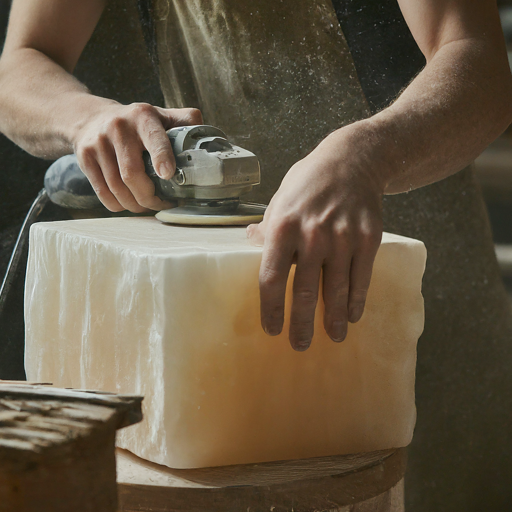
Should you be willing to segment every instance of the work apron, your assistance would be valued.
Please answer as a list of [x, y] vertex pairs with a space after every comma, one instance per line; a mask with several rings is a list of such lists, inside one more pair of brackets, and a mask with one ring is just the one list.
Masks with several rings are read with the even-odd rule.
[[[393, 38], [393, 21], [382, 14], [393, 8], [393, 1], [313, 0], [153, 0], [153, 12], [160, 84], [168, 107], [198, 106], [207, 123], [221, 127], [234, 142], [255, 152], [261, 161], [262, 185], [250, 198], [267, 204], [290, 167], [310, 152], [331, 131], [369, 115], [371, 109], [361, 85], [363, 77], [371, 93], [371, 80], [384, 85], [394, 78], [387, 68], [380, 70], [378, 60], [397, 61], [407, 68], [407, 51], [396, 50], [407, 42], [399, 29]], [[512, 371], [512, 315], [496, 261], [485, 207], [472, 170], [467, 169], [450, 178], [408, 194], [402, 194], [384, 199], [384, 229], [424, 241], [429, 254], [424, 283], [426, 326], [418, 346], [417, 389], [418, 420], [414, 439], [410, 449], [407, 503], [415, 512], [436, 510], [463, 511], [484, 510], [500, 511], [512, 507]], [[371, 40], [379, 30], [384, 39], [397, 41], [393, 55], [386, 55], [386, 41], [364, 46], [364, 39]], [[376, 63], [373, 74], [363, 67], [365, 58]]]

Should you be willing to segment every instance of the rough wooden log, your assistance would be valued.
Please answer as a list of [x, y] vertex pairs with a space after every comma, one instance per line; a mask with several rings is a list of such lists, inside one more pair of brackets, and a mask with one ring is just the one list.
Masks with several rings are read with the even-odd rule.
[[0, 382], [0, 512], [114, 512], [117, 508], [117, 500], [114, 445], [116, 430], [142, 420], [141, 405], [142, 398], [62, 389], [19, 383], [4, 383]]

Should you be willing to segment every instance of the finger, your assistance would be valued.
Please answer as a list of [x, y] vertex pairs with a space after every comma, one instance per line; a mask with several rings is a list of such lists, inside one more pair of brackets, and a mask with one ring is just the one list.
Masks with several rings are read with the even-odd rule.
[[365, 241], [353, 255], [350, 273], [349, 306], [348, 311], [348, 318], [351, 323], [355, 323], [359, 321], [363, 314], [368, 290], [370, 284], [374, 260], [381, 240], [370, 239]]
[[98, 153], [98, 162], [106, 182], [110, 190], [117, 200], [123, 207], [123, 208], [135, 213], [142, 213], [148, 211], [143, 206], [139, 205], [131, 192], [121, 178], [119, 167], [113, 147], [109, 144], [104, 143]]
[[263, 219], [260, 223], [256, 224], [251, 224], [247, 226], [246, 230], [248, 239], [252, 245], [259, 246], [264, 246], [266, 229], [268, 224], [268, 222], [272, 215], [272, 211], [274, 206], [274, 202], [272, 200], [267, 207], [265, 211]]
[[153, 182], [146, 173], [142, 155], [142, 149], [141, 144], [135, 136], [131, 136], [122, 140], [115, 140], [115, 149], [117, 161], [122, 181], [129, 189], [138, 204], [148, 209], [157, 210], [167, 209], [173, 207], [170, 203], [162, 200], [155, 195], [155, 187]]
[[200, 125], [204, 124], [202, 114], [200, 110], [195, 108], [167, 109], [157, 107], [157, 111], [161, 117], [162, 124], [166, 130], [174, 127]]
[[262, 326], [266, 333], [272, 336], [280, 334], [282, 330], [284, 319], [284, 311], [286, 287], [289, 273], [295, 248], [290, 236], [283, 236], [282, 229], [276, 229], [267, 236], [263, 252], [259, 280], [260, 288], [261, 320]]
[[118, 212], [124, 210], [124, 208], [115, 197], [110, 190], [101, 171], [101, 169], [96, 159], [91, 150], [86, 150], [77, 153], [77, 157], [80, 168], [84, 173], [88, 179], [96, 194], [104, 206], [109, 210], [113, 212]]
[[[164, 179], [169, 179], [174, 175], [176, 167], [175, 159], [170, 142], [166, 134], [161, 131], [154, 123], [148, 121], [146, 129], [140, 134], [144, 145], [151, 155], [151, 159], [156, 171]], [[161, 123], [164, 132], [172, 127], [203, 124], [202, 113], [197, 109], [190, 108], [182, 109], [167, 109], [157, 108], [156, 111], [159, 117], [159, 124]]]
[[251, 244], [257, 246], [264, 246], [265, 236], [262, 227], [262, 223], [257, 224], [252, 224], [248, 225], [246, 229], [248, 238]]
[[337, 254], [333, 254], [324, 264], [323, 271], [323, 298], [325, 307], [324, 318], [324, 326], [327, 333], [334, 342], [342, 342], [346, 337], [347, 332], [348, 312], [349, 281], [351, 257], [348, 253], [348, 247], [347, 250], [338, 250]]
[[171, 179], [175, 172], [176, 166], [175, 159], [169, 139], [166, 133], [165, 128], [160, 119], [153, 115], [151, 116], [139, 117], [138, 132], [141, 142], [145, 149], [149, 152], [153, 166], [157, 174], [163, 179]]
[[303, 351], [309, 348], [314, 332], [314, 324], [316, 307], [318, 299], [319, 280], [321, 271], [322, 260], [315, 255], [299, 252], [298, 257], [293, 286], [293, 299], [291, 316], [289, 337], [292, 347], [298, 351]]

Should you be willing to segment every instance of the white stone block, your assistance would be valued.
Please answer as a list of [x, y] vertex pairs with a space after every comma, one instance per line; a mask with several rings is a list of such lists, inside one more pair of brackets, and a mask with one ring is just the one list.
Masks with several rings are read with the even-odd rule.
[[[48, 381], [63, 387], [85, 388], [144, 395], [144, 422], [119, 432], [117, 444], [146, 459], [177, 468], [186, 468], [354, 453], [406, 446], [411, 441], [415, 420], [414, 385], [417, 340], [422, 331], [424, 318], [421, 284], [426, 255], [423, 243], [385, 233], [375, 264], [365, 312], [360, 322], [349, 326], [347, 339], [339, 345], [329, 340], [322, 326], [322, 303], [318, 306], [314, 338], [310, 349], [301, 353], [292, 350], [287, 339], [287, 323], [281, 336], [268, 337], [260, 327], [258, 275], [262, 249], [249, 245], [244, 228], [200, 228], [163, 225], [153, 218], [116, 218], [42, 223], [32, 226], [25, 303], [26, 333], [26, 369], [29, 380]], [[288, 289], [287, 316], [289, 320], [290, 293]]]

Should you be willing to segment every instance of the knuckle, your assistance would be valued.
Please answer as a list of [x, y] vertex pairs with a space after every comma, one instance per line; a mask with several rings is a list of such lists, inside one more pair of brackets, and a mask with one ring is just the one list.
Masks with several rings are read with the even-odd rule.
[[356, 303], [364, 303], [366, 300], [367, 294], [367, 290], [365, 289], [360, 289], [362, 288], [351, 291], [351, 302]]
[[309, 253], [319, 251], [317, 250], [321, 248], [325, 248], [329, 243], [329, 237], [325, 231], [324, 226], [316, 224], [314, 225], [310, 224], [302, 229], [302, 237], [306, 248]]
[[99, 198], [103, 201], [103, 200], [108, 193], [108, 189], [105, 185], [101, 184], [96, 184], [92, 185], [94, 191]]
[[109, 187], [111, 192], [115, 197], [119, 199], [123, 199], [126, 195], [126, 188], [122, 181], [120, 180], [111, 180], [110, 184], [109, 182]]
[[193, 124], [201, 124], [202, 122], [202, 115], [200, 110], [195, 108], [189, 108], [188, 111], [187, 117], [190, 123]]
[[275, 223], [273, 227], [273, 230], [278, 237], [282, 236], [286, 234], [291, 231], [295, 230], [298, 226], [299, 222], [295, 217], [289, 216], [284, 216]]
[[293, 331], [296, 336], [301, 334], [305, 335], [309, 334], [314, 327], [314, 318], [298, 318], [300, 317], [292, 318], [290, 321], [290, 326], [292, 327]]
[[109, 137], [107, 134], [109, 130], [107, 127], [107, 132], [103, 132], [97, 133], [94, 139], [91, 143], [91, 146], [98, 148], [99, 151], [105, 151], [108, 146], [109, 146], [110, 142]]
[[381, 231], [373, 228], [360, 228], [359, 233], [359, 239], [361, 244], [365, 246], [374, 248], [379, 246], [381, 241]]
[[107, 131], [111, 133], [112, 132], [122, 132], [126, 129], [127, 123], [128, 125], [127, 121], [124, 117], [117, 115], [116, 115], [109, 120], [107, 124]]
[[172, 151], [168, 148], [163, 145], [165, 144], [160, 144], [162, 145], [158, 145], [154, 148], [152, 148], [151, 153], [151, 158], [153, 163], [157, 164], [163, 161], [167, 161], [172, 154]]
[[91, 144], [86, 144], [76, 149], [76, 155], [79, 161], [84, 163], [85, 164], [89, 163], [95, 157], [95, 153], [94, 146]]
[[295, 299], [299, 299], [302, 303], [311, 304], [316, 304], [318, 297], [318, 293], [313, 290], [309, 288], [299, 288], [295, 290], [293, 294]]
[[120, 212], [125, 210], [125, 208], [120, 205], [112, 205], [103, 203], [108, 210], [112, 212]]
[[259, 279], [261, 288], [271, 288], [275, 286], [280, 283], [281, 279], [280, 278], [280, 274], [274, 269], [267, 267], [261, 269]]
[[152, 115], [154, 112], [154, 107], [151, 105], [147, 103], [142, 102], [138, 102], [131, 105], [131, 109], [132, 113], [136, 116], [143, 116]]
[[353, 227], [348, 223], [343, 223], [334, 227], [334, 235], [337, 241], [342, 244], [346, 245], [352, 241], [353, 237]]
[[337, 282], [333, 282], [328, 293], [329, 300], [338, 303], [346, 301], [349, 294], [349, 285], [346, 279], [341, 280]]
[[125, 184], [131, 184], [137, 181], [137, 177], [138, 178], [140, 174], [139, 169], [135, 167], [126, 166], [121, 169], [121, 175], [122, 179]]
[[142, 207], [154, 210], [159, 210], [162, 208], [162, 204], [161, 200], [156, 197], [156, 196], [148, 194], [146, 194], [138, 198], [138, 202]]
[[270, 321], [279, 320], [284, 316], [284, 308], [282, 305], [278, 304], [274, 304], [267, 308], [267, 309], [265, 313], [265, 318]]

